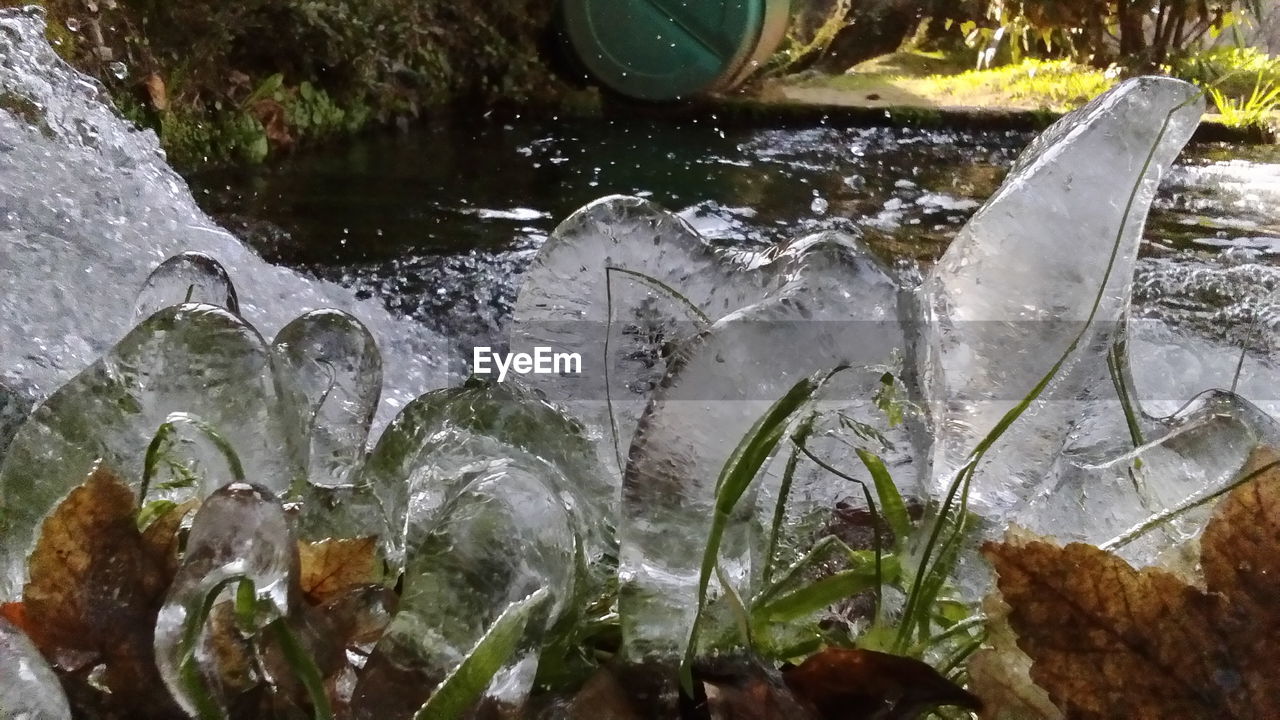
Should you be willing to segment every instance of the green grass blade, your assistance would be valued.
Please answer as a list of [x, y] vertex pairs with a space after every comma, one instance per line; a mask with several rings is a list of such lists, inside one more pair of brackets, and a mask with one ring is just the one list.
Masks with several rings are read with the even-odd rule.
[[737, 503], [755, 479], [761, 468], [786, 433], [793, 416], [806, 407], [818, 390], [836, 374], [848, 368], [842, 366], [828, 372], [806, 378], [797, 383], [771, 406], [739, 443], [725, 463], [717, 479], [714, 515], [703, 555], [698, 589], [697, 608], [680, 671], [682, 687], [689, 696], [693, 694], [692, 666], [697, 646], [697, 639], [711, 576], [718, 564], [719, 550], [728, 521]]
[[897, 558], [891, 554], [882, 558], [881, 566], [878, 571], [873, 562], [862, 566], [840, 571], [779, 597], [760, 607], [753, 614], [753, 621], [758, 626], [765, 623], [792, 621], [822, 610], [839, 601], [859, 593], [877, 589], [884, 583], [896, 578], [900, 569]]
[[315, 661], [303, 646], [294, 632], [288, 625], [286, 619], [280, 618], [268, 625], [267, 630], [278, 643], [285, 659], [297, 678], [302, 682], [312, 702], [314, 720], [333, 720], [334, 716], [324, 685], [324, 679]]
[[872, 477], [880, 503], [882, 516], [895, 536], [895, 548], [900, 552], [911, 532], [911, 522], [904, 500], [881, 458], [871, 452], [861, 449], [856, 449], [857, 454]]
[[463, 661], [440, 685], [414, 716], [414, 720], [457, 720], [479, 699], [497, 673], [517, 651], [531, 617], [550, 596], [544, 587], [508, 607], [494, 622]]
[[800, 456], [799, 445], [803, 444], [811, 433], [817, 418], [817, 413], [811, 413], [799, 426], [792, 436], [793, 447], [785, 466], [770, 528], [769, 537], [766, 547], [765, 561], [766, 565], [763, 574], [763, 583], [766, 587], [771, 583], [777, 559], [777, 553], [790, 493]]

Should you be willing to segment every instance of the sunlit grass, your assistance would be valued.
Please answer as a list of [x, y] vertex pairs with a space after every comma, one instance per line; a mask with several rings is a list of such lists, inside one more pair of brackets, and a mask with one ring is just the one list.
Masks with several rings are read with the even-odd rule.
[[[800, 82], [805, 87], [818, 87], [836, 91], [846, 91], [894, 103], [940, 107], [955, 106], [998, 107], [1067, 111], [1081, 105], [1115, 85], [1115, 79], [1107, 76], [1103, 71], [1064, 60], [1048, 61], [1029, 59], [1017, 64], [982, 70], [948, 71], [948, 66], [938, 58], [910, 57], [893, 61], [864, 65], [845, 75], [806, 79]], [[925, 68], [942, 70], [929, 74], [919, 72]]]

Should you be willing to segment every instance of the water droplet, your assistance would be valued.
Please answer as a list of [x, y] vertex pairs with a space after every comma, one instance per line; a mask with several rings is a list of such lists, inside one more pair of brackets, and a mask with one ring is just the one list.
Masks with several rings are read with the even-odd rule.
[[813, 213], [821, 215], [826, 213], [829, 207], [829, 202], [823, 197], [815, 195], [815, 196], [810, 206], [810, 208]]
[[109, 72], [117, 79], [122, 80], [126, 78], [128, 74], [128, 68], [123, 62], [115, 61], [108, 65]]

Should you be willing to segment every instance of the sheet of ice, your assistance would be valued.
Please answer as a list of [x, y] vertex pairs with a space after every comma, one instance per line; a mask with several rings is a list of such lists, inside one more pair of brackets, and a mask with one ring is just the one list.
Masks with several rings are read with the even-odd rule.
[[[768, 408], [805, 378], [847, 364], [854, 370], [838, 375], [822, 396], [827, 412], [842, 412], [868, 427], [880, 427], [900, 453], [889, 458], [907, 492], [918, 493], [923, 487], [910, 458], [925, 455], [906, 427], [891, 428], [872, 400], [888, 363], [905, 351], [906, 336], [901, 320], [903, 294], [896, 279], [852, 237], [827, 232], [792, 243], [774, 257], [778, 275], [786, 282], [764, 300], [727, 315], [678, 348], [635, 433], [623, 486], [623, 510], [620, 531], [620, 614], [623, 619], [624, 652], [631, 661], [668, 660], [684, 651], [698, 607], [699, 574], [713, 518], [721, 469]], [[770, 521], [780, 473], [776, 466], [762, 482], [768, 490], [758, 509], [752, 491], [741, 500], [725, 534], [719, 561], [741, 597], [751, 597], [757, 589], [766, 541], [759, 525]], [[843, 481], [806, 467], [791, 490], [781, 547], [793, 552], [805, 549], [801, 536], [835, 512], [837, 502], [850, 494]], [[709, 651], [741, 644], [729, 602], [713, 600], [702, 625], [701, 648]], [[815, 453], [863, 479], [853, 452], [857, 440], [845, 445], [824, 437], [812, 443]], [[889, 456], [893, 452], [877, 442], [872, 450]]]
[[[0, 468], [0, 598], [14, 599], [25, 576], [25, 560], [41, 520], [100, 460], [127, 479], [137, 493], [144, 473], [145, 458], [152, 439], [173, 413], [187, 413], [208, 426], [236, 452], [247, 478], [283, 495], [305, 478], [305, 438], [297, 421], [296, 399], [278, 373], [274, 355], [256, 331], [227, 310], [209, 305], [190, 304], [164, 309], [136, 327], [100, 359], [48, 398], [18, 431]], [[200, 487], [174, 488], [172, 497], [200, 495]], [[217, 466], [215, 457], [205, 466]]]
[[205, 253], [223, 264], [234, 284], [252, 296], [239, 298], [243, 316], [269, 336], [304, 311], [329, 307], [350, 311], [369, 327], [388, 362], [387, 388], [380, 411], [382, 423], [421, 391], [446, 384], [445, 343], [438, 336], [407, 320], [392, 317], [377, 300], [357, 301], [350, 290], [270, 265], [214, 223], [197, 207], [185, 183], [167, 166], [154, 133], [133, 129], [111, 106], [103, 88], [62, 61], [45, 40], [43, 12], [32, 8], [0, 10], [0, 209], [0, 339], [0, 381], [35, 398], [51, 393], [116, 343], [132, 326], [136, 293], [156, 265], [185, 250]]
[[514, 309], [511, 336], [512, 350], [528, 352], [540, 346], [579, 354], [584, 360], [583, 373], [532, 377], [533, 386], [583, 420], [600, 444], [601, 457], [616, 479], [636, 424], [649, 395], [664, 374], [671, 346], [697, 332], [706, 319], [712, 321], [758, 300], [785, 281], [777, 272], [751, 272], [769, 264], [773, 256], [717, 249], [679, 217], [646, 200], [633, 197], [612, 196], [592, 202], [561, 223], [540, 250], [525, 275]]
[[974, 509], [996, 523], [1041, 485], [1064, 441], [1080, 418], [1092, 415], [1091, 402], [1114, 397], [1106, 365], [1107, 351], [1126, 317], [1135, 260], [1147, 212], [1158, 182], [1198, 124], [1203, 104], [1195, 87], [1170, 78], [1143, 77], [1129, 80], [1057, 122], [1025, 150], [998, 191], [969, 221], [927, 278], [922, 290], [928, 330], [921, 363], [935, 439], [933, 478], [939, 491], [1001, 417], [1029, 394], [1079, 336], [1079, 345], [1044, 391], [992, 449], [978, 470], [970, 499]]
[[[1244, 399], [1224, 391], [1210, 391], [1199, 395], [1177, 413], [1149, 424], [1146, 444], [1134, 449], [1119, 413], [1088, 418], [1082, 431], [1070, 439], [1051, 472], [1056, 482], [1030, 499], [1017, 513], [1020, 526], [1065, 542], [1079, 541], [1099, 545], [1122, 535], [1153, 517], [1210, 496], [1226, 487], [1237, 477], [1257, 445], [1280, 445], [1280, 424]], [[1209, 504], [1156, 526], [1121, 549], [1122, 556], [1141, 567], [1170, 559], [1161, 555], [1184, 548], [1198, 536], [1214, 506]], [[1194, 557], [1181, 565], [1194, 567]]]

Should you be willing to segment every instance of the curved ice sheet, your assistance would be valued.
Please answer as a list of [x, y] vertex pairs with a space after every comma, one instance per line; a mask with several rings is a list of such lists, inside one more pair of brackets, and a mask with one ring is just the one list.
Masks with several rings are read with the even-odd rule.
[[592, 202], [563, 221], [546, 241], [526, 273], [515, 305], [511, 337], [512, 350], [527, 352], [538, 346], [579, 354], [584, 360], [583, 374], [532, 376], [533, 385], [584, 420], [601, 445], [601, 456], [615, 476], [620, 476], [623, 457], [648, 396], [663, 376], [672, 347], [714, 320], [757, 301], [786, 281], [780, 272], [751, 272], [771, 264], [773, 253], [748, 253], [718, 249], [677, 216], [648, 201], [635, 197], [611, 196]]
[[[892, 427], [872, 401], [890, 362], [904, 351], [907, 337], [901, 319], [903, 294], [896, 279], [852, 237], [827, 232], [791, 244], [774, 259], [785, 284], [762, 301], [725, 316], [676, 350], [666, 375], [640, 421], [631, 447], [623, 488], [623, 511], [620, 532], [620, 600], [625, 652], [631, 660], [669, 658], [682, 652], [696, 613], [700, 569], [715, 510], [719, 472], [760, 417], [802, 379], [846, 365], [853, 369], [837, 375], [824, 393], [819, 407], [829, 413], [847, 413], [850, 419], [883, 433], [895, 450], [875, 442], [872, 451], [887, 456], [908, 492], [918, 493], [923, 486], [911, 459], [922, 454], [905, 426]], [[728, 524], [719, 559], [725, 574], [742, 597], [750, 597], [757, 588], [765, 542], [760, 525], [770, 518], [779, 480], [776, 466], [762, 482], [767, 491], [758, 511], [750, 491]], [[806, 468], [791, 489], [782, 547], [795, 551], [805, 549], [799, 536], [831, 516], [838, 501], [849, 493], [844, 481]], [[714, 602], [702, 624], [703, 647], [710, 649], [740, 643], [728, 602]], [[867, 480], [855, 457], [856, 437], [843, 444], [824, 437], [811, 443], [816, 455]]]
[[1145, 218], [1158, 182], [1196, 127], [1204, 105], [1197, 88], [1169, 78], [1146, 77], [1129, 80], [1057, 122], [1024, 152], [999, 190], [966, 225], [928, 277], [921, 291], [930, 335], [924, 345], [922, 365], [935, 439], [934, 470], [936, 489], [944, 488], [980, 441], [1048, 373], [1078, 335], [1080, 344], [1037, 400], [992, 448], [978, 471], [971, 495], [972, 507], [997, 522], [1041, 484], [1077, 419], [1100, 411], [1090, 406], [1101, 400], [1116, 409], [1105, 357], [1126, 317], [1135, 260]]

